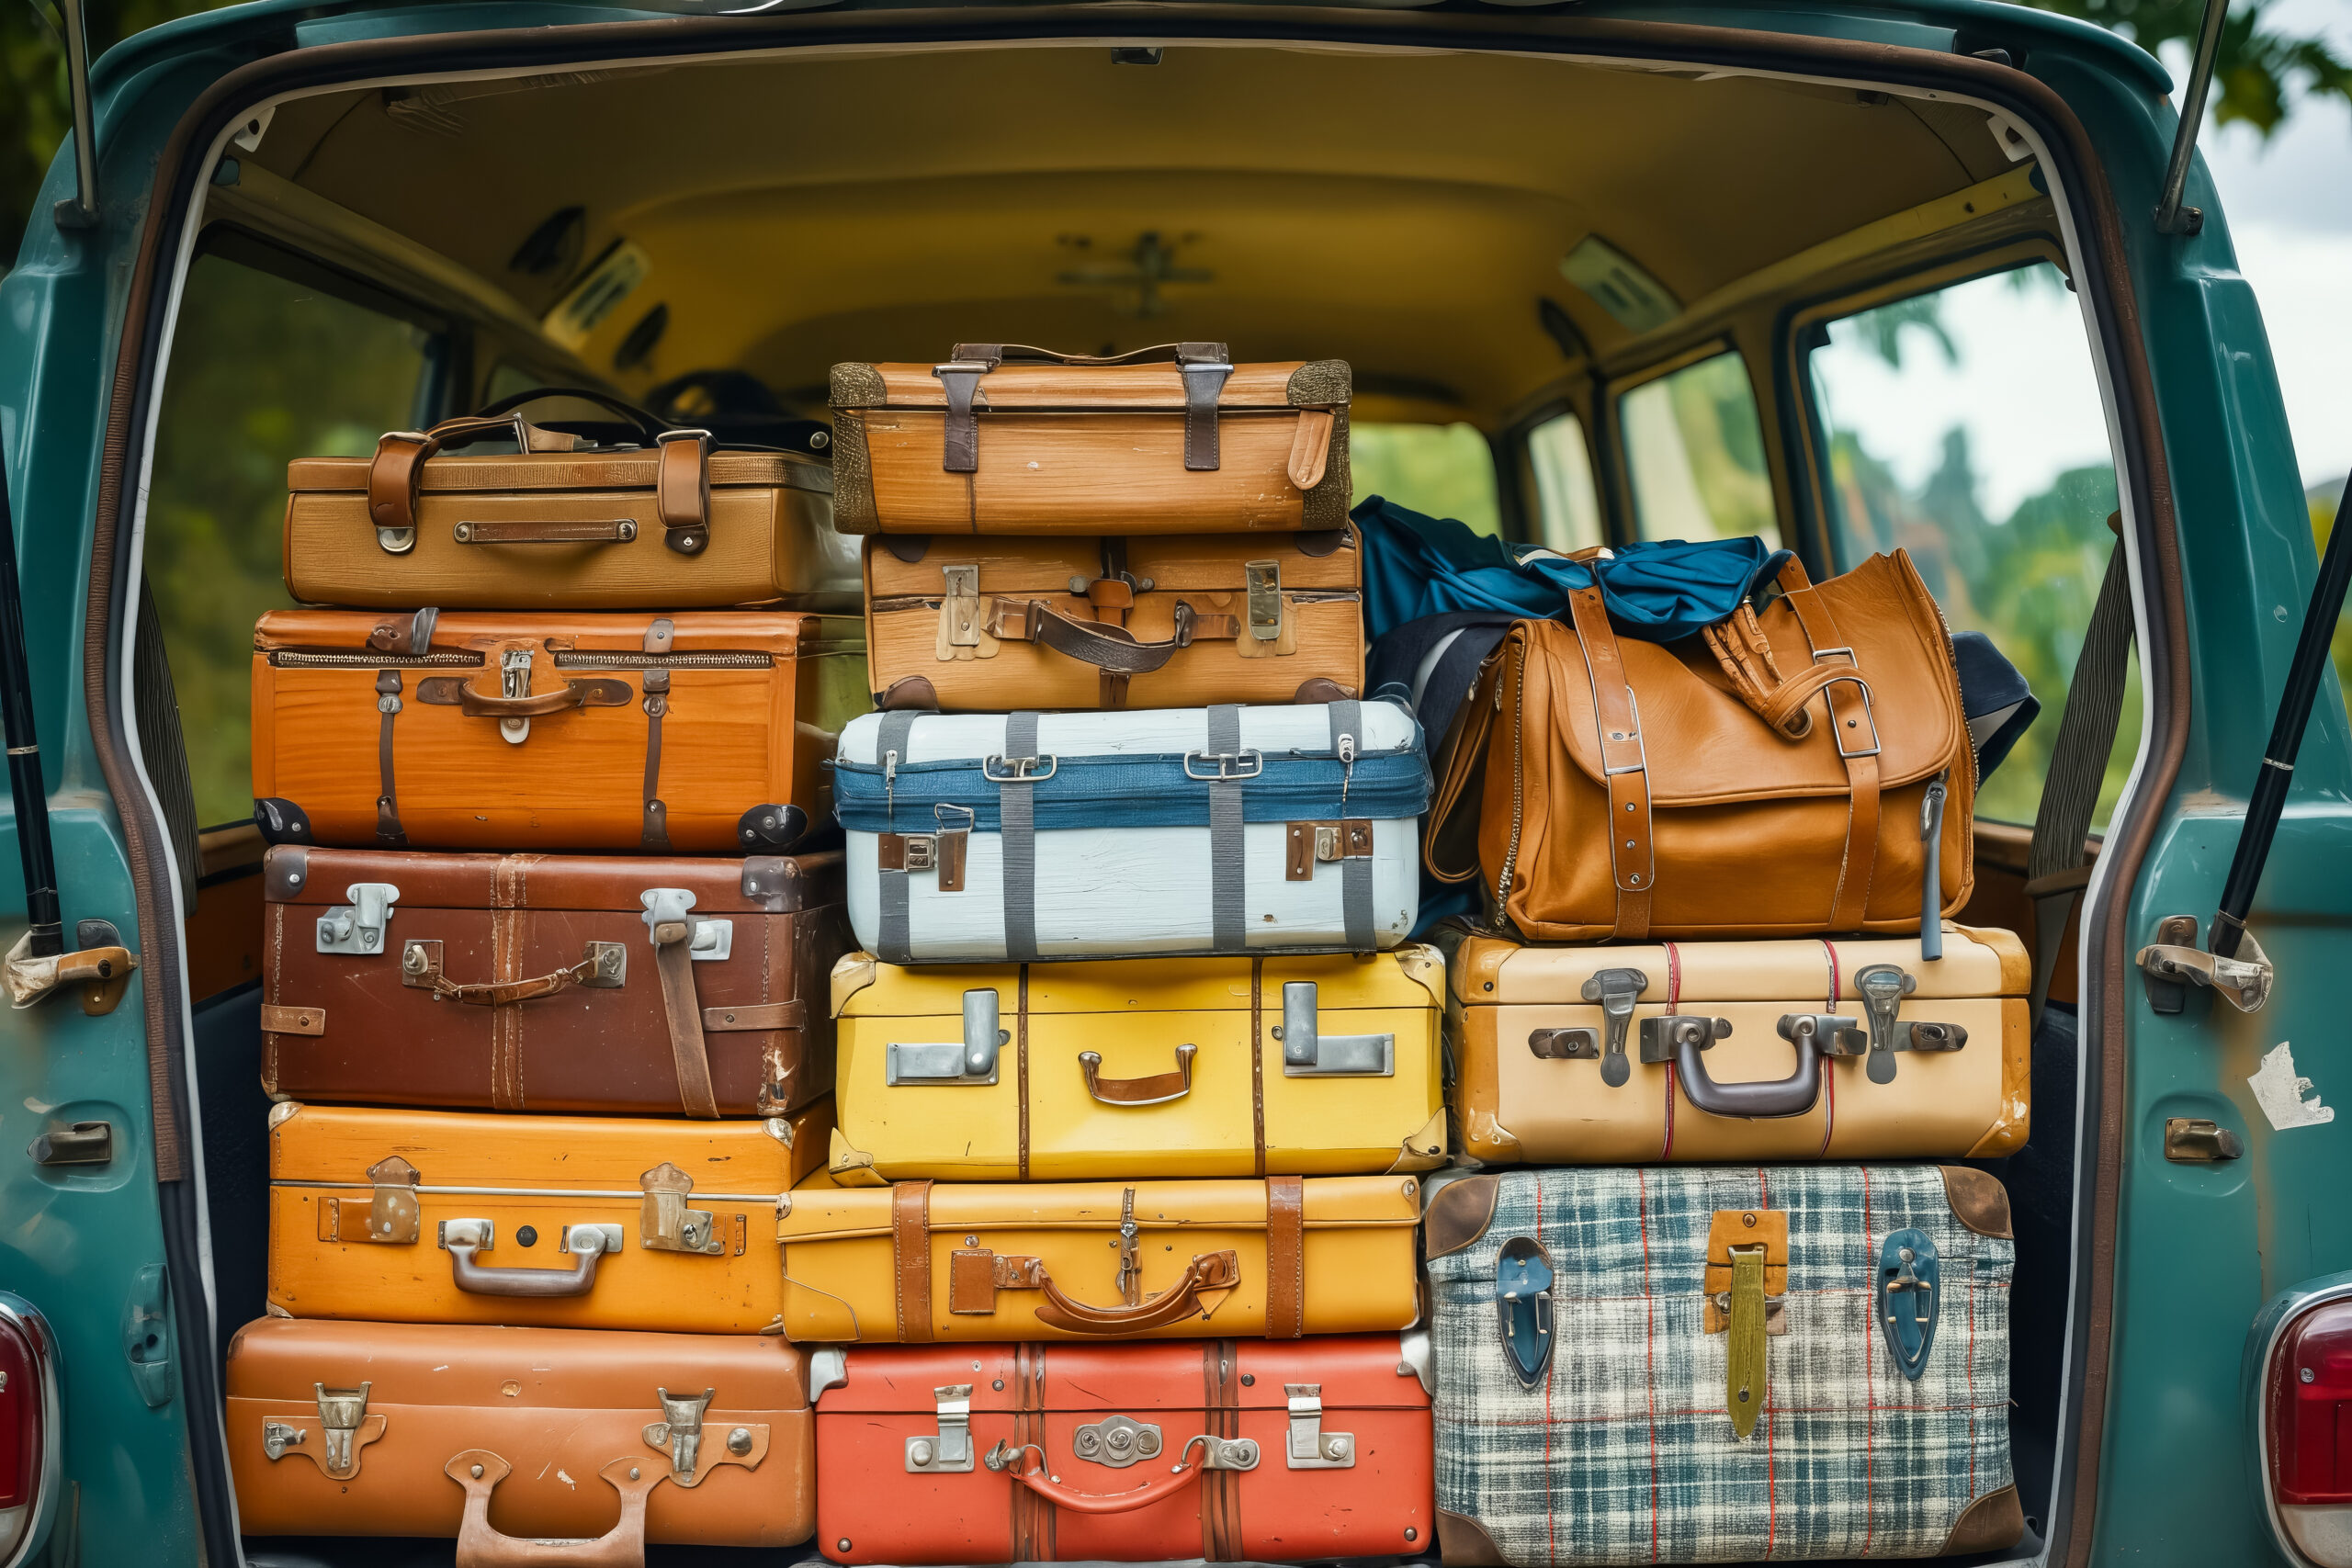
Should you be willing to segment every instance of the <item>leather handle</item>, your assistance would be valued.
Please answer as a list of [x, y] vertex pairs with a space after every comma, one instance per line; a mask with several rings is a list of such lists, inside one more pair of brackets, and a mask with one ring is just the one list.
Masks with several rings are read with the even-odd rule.
[[620, 1516], [612, 1529], [594, 1540], [560, 1540], [509, 1537], [494, 1529], [488, 1518], [492, 1490], [512, 1472], [512, 1465], [491, 1450], [477, 1449], [456, 1453], [445, 1465], [445, 1473], [465, 1489], [465, 1503], [456, 1545], [456, 1568], [528, 1568], [543, 1564], [560, 1564], [567, 1568], [643, 1568], [645, 1542], [645, 1512], [648, 1495], [670, 1473], [667, 1464], [652, 1459], [622, 1456], [607, 1462], [597, 1473], [619, 1494]]
[[519, 451], [563, 451], [576, 448], [576, 437], [534, 426], [518, 412], [508, 412], [492, 414], [461, 416], [445, 421], [423, 432], [390, 432], [380, 436], [369, 468], [368, 489], [369, 520], [379, 529], [413, 529], [424, 466], [429, 458], [447, 448], [497, 435], [514, 440]]
[[458, 983], [435, 973], [431, 989], [436, 998], [469, 1005], [489, 1006], [515, 1003], [554, 996], [596, 976], [601, 964], [593, 951], [578, 964], [540, 976], [508, 981]]
[[1779, 1118], [1804, 1114], [1820, 1097], [1822, 1055], [1818, 1039], [1807, 1031], [1792, 1041], [1797, 1051], [1797, 1066], [1790, 1076], [1784, 1079], [1720, 1084], [1709, 1076], [1696, 1041], [1685, 1040], [1678, 1043], [1676, 1060], [1679, 1081], [1687, 1099], [1697, 1110], [1713, 1116], [1748, 1119]]
[[1063, 1293], [1040, 1261], [1035, 1280], [1046, 1298], [1034, 1314], [1040, 1323], [1068, 1333], [1120, 1337], [1146, 1332], [1182, 1321], [1199, 1312], [1199, 1297], [1204, 1291], [1228, 1289], [1239, 1283], [1238, 1254], [1227, 1251], [1195, 1257], [1182, 1280], [1166, 1292], [1134, 1306], [1100, 1307], [1079, 1302]]
[[[1204, 617], [1181, 600], [1174, 610], [1174, 634], [1165, 640], [1140, 642], [1123, 628], [1104, 623], [1086, 623], [1070, 618], [1040, 601], [1001, 600], [990, 635], [1037, 643], [1057, 653], [1114, 674], [1131, 675], [1153, 672], [1164, 667], [1178, 651], [1206, 637], [1238, 637], [1238, 624], [1229, 629], [1204, 625], [1206, 621], [1232, 622], [1231, 616]], [[1019, 617], [1013, 625], [1005, 625], [1007, 615]]]
[[952, 356], [954, 360], [994, 365], [1005, 363], [1044, 363], [1089, 367], [1102, 367], [1165, 361], [1182, 364], [1187, 361], [1227, 362], [1231, 358], [1227, 344], [1219, 343], [1171, 343], [1146, 347], [1114, 355], [1072, 355], [1025, 344], [956, 344]]
[[647, 439], [657, 439], [667, 427], [649, 411], [624, 400], [593, 389], [571, 387], [541, 387], [509, 395], [476, 411], [476, 417], [503, 416], [536, 401], [561, 399], [591, 403], [616, 415]]
[[1198, 1047], [1191, 1043], [1176, 1046], [1176, 1068], [1173, 1072], [1125, 1079], [1106, 1079], [1100, 1077], [1101, 1056], [1091, 1051], [1080, 1054], [1079, 1062], [1087, 1090], [1097, 1102], [1117, 1106], [1137, 1107], [1164, 1104], [1185, 1097], [1193, 1086], [1193, 1068]]
[[454, 678], [436, 678], [419, 682], [419, 701], [446, 705], [453, 700], [464, 715], [502, 719], [543, 716], [590, 706], [621, 706], [631, 703], [635, 694], [627, 682], [607, 677], [568, 681], [562, 688], [515, 698], [484, 691]]
[[452, 1259], [454, 1284], [462, 1292], [474, 1294], [530, 1299], [562, 1298], [587, 1294], [594, 1286], [605, 1247], [603, 1233], [589, 1226], [574, 1227], [571, 1242], [576, 1260], [570, 1269], [548, 1269], [481, 1267], [473, 1261], [479, 1247], [471, 1240], [448, 1239], [447, 1246]]
[[[1033, 1446], [1016, 1450], [1007, 1462], [1010, 1477], [1061, 1510], [1097, 1516], [1129, 1512], [1152, 1506], [1195, 1483], [1204, 1472], [1203, 1465], [1192, 1451], [1203, 1442], [1197, 1438], [1186, 1444], [1183, 1459], [1165, 1475], [1157, 1477], [1136, 1490], [1107, 1495], [1080, 1492], [1047, 1473], [1043, 1455]], [[1033, 1456], [1036, 1461], [1036, 1470], [1024, 1468]]]
[[591, 545], [633, 542], [638, 536], [635, 523], [627, 519], [568, 522], [536, 519], [532, 520], [459, 522], [454, 526], [453, 538], [460, 545]]

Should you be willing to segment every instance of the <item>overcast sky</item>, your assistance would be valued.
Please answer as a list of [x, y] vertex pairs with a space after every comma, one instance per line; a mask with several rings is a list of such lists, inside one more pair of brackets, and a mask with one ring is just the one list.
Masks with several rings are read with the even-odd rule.
[[[2352, 463], [2352, 110], [2339, 99], [2304, 101], [2267, 143], [2248, 126], [2207, 127], [2200, 146], [2219, 187], [2241, 267], [2261, 305], [2305, 484], [2340, 483]], [[2338, 0], [2280, 0], [2265, 12], [2274, 27], [2326, 33], [2340, 53], [2352, 54], [2352, 7]], [[2164, 51], [2177, 83], [2186, 78], [2186, 46]]]

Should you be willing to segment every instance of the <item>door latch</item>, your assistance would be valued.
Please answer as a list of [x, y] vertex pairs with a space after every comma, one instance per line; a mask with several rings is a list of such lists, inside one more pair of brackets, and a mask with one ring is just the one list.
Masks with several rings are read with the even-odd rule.
[[1645, 972], [1630, 968], [1600, 970], [1585, 982], [1581, 989], [1582, 999], [1601, 1005], [1605, 1033], [1601, 1074], [1604, 1084], [1611, 1088], [1623, 1087], [1630, 1078], [1630, 1066], [1624, 1049], [1634, 1006], [1649, 983]]
[[1322, 1430], [1324, 1411], [1318, 1383], [1286, 1384], [1287, 1416], [1286, 1465], [1292, 1470], [1321, 1470], [1354, 1468], [1356, 1450], [1352, 1434]]
[[27, 1149], [32, 1162], [46, 1167], [109, 1165], [113, 1156], [113, 1128], [106, 1121], [78, 1122], [66, 1128], [53, 1128], [36, 1136]]
[[2211, 1120], [2175, 1117], [2166, 1120], [2164, 1145], [2164, 1156], [2172, 1163], [2221, 1163], [2242, 1157], [2245, 1149], [2240, 1135]]
[[363, 883], [347, 886], [346, 894], [350, 905], [333, 907], [318, 918], [316, 948], [319, 953], [366, 955], [377, 955], [386, 952], [386, 931], [401, 892], [395, 886], [385, 883]]
[[2159, 922], [2155, 942], [2140, 950], [2134, 961], [2145, 978], [2152, 1010], [2160, 1014], [2176, 1014], [2183, 1010], [2187, 987], [2212, 990], [2242, 1012], [2253, 1013], [2266, 1004], [2274, 976], [2273, 965], [2249, 931], [2241, 932], [2237, 957], [2224, 958], [2196, 947], [2197, 923], [2192, 916], [2169, 916]]
[[910, 1473], [967, 1473], [973, 1470], [974, 1455], [969, 1426], [971, 1384], [935, 1386], [936, 1435], [910, 1437], [905, 1441], [904, 1468]]
[[1390, 1077], [1394, 1076], [1395, 1033], [1322, 1036], [1318, 1030], [1319, 993], [1317, 982], [1286, 982], [1283, 987], [1283, 1021], [1271, 1031], [1283, 1048], [1283, 1070], [1285, 1077]]

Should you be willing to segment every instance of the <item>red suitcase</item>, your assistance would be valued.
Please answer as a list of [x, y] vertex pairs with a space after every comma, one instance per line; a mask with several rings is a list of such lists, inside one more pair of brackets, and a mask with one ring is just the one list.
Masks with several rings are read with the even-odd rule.
[[861, 1348], [813, 1350], [809, 1363], [818, 1445], [818, 1546], [841, 1563], [934, 1564], [1056, 1561], [1292, 1561], [1421, 1554], [1432, 1549], [1433, 1470], [1428, 1336], [1413, 1334], [1298, 1339]]

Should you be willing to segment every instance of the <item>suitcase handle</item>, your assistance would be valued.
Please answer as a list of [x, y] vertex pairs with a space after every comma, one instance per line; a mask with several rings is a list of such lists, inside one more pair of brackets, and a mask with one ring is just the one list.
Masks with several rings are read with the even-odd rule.
[[1797, 1066], [1784, 1079], [1719, 1084], [1710, 1077], [1700, 1053], [1704, 1048], [1693, 1036], [1681, 1039], [1676, 1046], [1675, 1065], [1684, 1094], [1695, 1108], [1710, 1115], [1748, 1119], [1799, 1116], [1811, 1110], [1820, 1097], [1823, 1048], [1815, 1014], [1784, 1016], [1780, 1032], [1797, 1050]]
[[1181, 1282], [1140, 1304], [1100, 1307], [1076, 1301], [1064, 1293], [1046, 1272], [1042, 1259], [1036, 1260], [1034, 1280], [1046, 1299], [1035, 1311], [1035, 1319], [1048, 1326], [1074, 1334], [1121, 1336], [1144, 1332], [1178, 1323], [1199, 1313], [1199, 1296], [1205, 1291], [1231, 1289], [1240, 1281], [1238, 1255], [1232, 1250], [1195, 1257]]
[[1081, 1053], [1079, 1061], [1088, 1092], [1097, 1102], [1117, 1106], [1140, 1107], [1168, 1103], [1188, 1095], [1193, 1085], [1193, 1064], [1198, 1049], [1193, 1043], [1177, 1045], [1175, 1072], [1125, 1079], [1107, 1079], [1100, 1077], [1101, 1055], [1091, 1051]]
[[609, 678], [574, 679], [559, 689], [519, 697], [483, 693], [461, 678], [437, 677], [419, 682], [418, 701], [437, 705], [456, 705], [467, 716], [503, 719], [545, 716], [577, 708], [628, 705], [636, 695], [627, 681]]
[[574, 1568], [643, 1568], [645, 1540], [645, 1512], [648, 1495], [670, 1473], [667, 1466], [640, 1457], [620, 1457], [606, 1463], [597, 1473], [619, 1494], [620, 1517], [611, 1529], [593, 1540], [554, 1540], [510, 1537], [492, 1528], [488, 1517], [492, 1490], [512, 1472], [513, 1466], [491, 1450], [476, 1449], [458, 1452], [445, 1464], [445, 1472], [465, 1490], [465, 1502], [456, 1544], [457, 1568], [526, 1568], [539, 1564], [563, 1564]]
[[[1199, 1481], [1204, 1467], [1193, 1455], [1195, 1449], [1204, 1449], [1211, 1441], [1204, 1435], [1187, 1441], [1182, 1459], [1166, 1476], [1156, 1478], [1139, 1488], [1117, 1494], [1101, 1495], [1078, 1491], [1050, 1475], [1042, 1450], [1033, 1444], [1014, 1448], [1001, 1441], [982, 1461], [989, 1468], [1007, 1474], [1058, 1508], [1080, 1514], [1103, 1515], [1129, 1512], [1154, 1505]], [[1037, 1468], [1025, 1468], [1033, 1455]]]
[[558, 1298], [587, 1294], [595, 1282], [598, 1264], [606, 1248], [606, 1236], [595, 1224], [570, 1226], [570, 1243], [576, 1258], [571, 1269], [550, 1269], [480, 1267], [474, 1260], [482, 1233], [469, 1227], [482, 1222], [448, 1221], [444, 1244], [451, 1256], [455, 1285], [467, 1293], [521, 1298]]
[[1079, 622], [1039, 601], [999, 598], [989, 616], [989, 634], [1002, 640], [1026, 640], [1113, 674], [1131, 675], [1156, 671], [1167, 664], [1176, 652], [1202, 640], [1238, 640], [1240, 635], [1239, 620], [1230, 615], [1202, 615], [1180, 599], [1173, 611], [1173, 636], [1159, 641], [1139, 641], [1123, 628], [1104, 623]]

